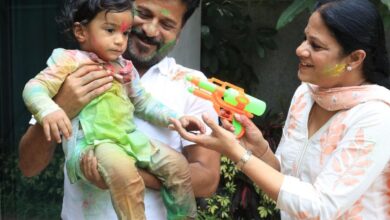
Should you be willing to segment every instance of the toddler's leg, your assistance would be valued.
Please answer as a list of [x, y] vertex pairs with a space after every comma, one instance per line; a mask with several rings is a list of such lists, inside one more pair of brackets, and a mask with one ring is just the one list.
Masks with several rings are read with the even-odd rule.
[[111, 143], [102, 143], [95, 147], [95, 154], [97, 158], [99, 170], [109, 188], [111, 194], [112, 202], [119, 219], [145, 219], [145, 210], [143, 201], [144, 195], [144, 184], [142, 179], [138, 173], [135, 163], [135, 159], [128, 155], [121, 147]]
[[191, 183], [191, 176], [190, 176], [188, 163], [185, 157], [180, 153], [161, 143], [151, 139], [151, 144], [156, 146], [160, 149], [151, 156], [150, 172], [152, 173], [161, 180], [163, 184], [163, 188], [161, 191], [163, 200], [166, 207], [169, 220], [188, 219], [194, 219], [196, 216], [196, 203]]

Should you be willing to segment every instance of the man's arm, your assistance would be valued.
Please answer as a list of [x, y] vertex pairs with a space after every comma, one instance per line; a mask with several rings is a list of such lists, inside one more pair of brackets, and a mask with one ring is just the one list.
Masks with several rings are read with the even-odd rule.
[[[66, 112], [69, 117], [73, 119], [84, 106], [94, 98], [101, 94], [111, 87], [112, 77], [107, 75], [106, 71], [102, 71], [101, 67], [97, 65], [89, 65], [81, 67], [67, 78], [55, 98], [56, 103]], [[53, 156], [56, 145], [54, 142], [48, 142], [44, 134], [42, 126], [36, 124], [29, 127], [24, 135], [23, 135], [19, 144], [19, 166], [23, 174], [24, 175], [30, 177], [38, 174], [47, 167]]]
[[19, 145], [19, 166], [24, 176], [31, 177], [36, 175], [40, 173], [43, 169], [47, 167], [53, 156], [55, 150], [56, 144], [54, 141], [48, 142], [44, 134], [42, 126], [38, 124], [34, 125], [29, 127], [28, 129], [21, 139]]
[[[210, 197], [216, 190], [219, 182], [220, 174], [220, 155], [218, 152], [204, 148], [199, 145], [193, 145], [186, 146], [183, 150], [183, 154], [188, 160], [191, 178], [193, 190], [194, 190], [195, 197]], [[139, 173], [142, 176], [147, 187], [154, 189], [160, 189], [161, 185], [160, 181], [152, 175], [144, 171]]]
[[194, 145], [186, 146], [183, 150], [183, 154], [187, 159], [189, 163], [193, 190], [196, 197], [210, 197], [216, 190], [219, 182], [220, 174], [220, 154], [215, 151], [207, 149], [199, 145]]

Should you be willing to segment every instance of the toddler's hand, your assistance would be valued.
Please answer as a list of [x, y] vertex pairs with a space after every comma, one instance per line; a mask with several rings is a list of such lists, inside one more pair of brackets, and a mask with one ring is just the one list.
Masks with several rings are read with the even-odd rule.
[[43, 117], [42, 121], [42, 125], [44, 130], [44, 133], [48, 141], [52, 141], [52, 136], [57, 143], [61, 143], [61, 138], [60, 134], [62, 133], [67, 140], [71, 135], [72, 131], [72, 126], [70, 121], [68, 117], [65, 112], [61, 109], [47, 115], [47, 116]]
[[119, 81], [119, 82], [123, 84], [127, 84], [131, 82], [131, 76], [130, 74], [126, 74], [124, 75], [119, 73], [115, 73], [117, 74], [114, 74], [114, 78]]
[[[185, 128], [186, 131], [198, 131], [202, 134], [204, 134], [206, 131], [205, 125], [197, 118], [193, 116], [183, 116], [179, 118], [179, 122], [180, 122], [182, 127]], [[171, 126], [170, 124], [170, 128], [173, 128], [172, 124]]]

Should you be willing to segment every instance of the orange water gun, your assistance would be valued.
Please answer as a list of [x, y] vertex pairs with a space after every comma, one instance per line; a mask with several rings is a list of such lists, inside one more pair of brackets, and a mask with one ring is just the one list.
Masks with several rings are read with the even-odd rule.
[[[185, 79], [189, 81], [195, 86], [188, 89], [188, 90], [195, 95], [204, 99], [209, 100], [213, 103], [213, 106], [219, 117], [229, 120], [232, 124], [235, 129], [234, 132], [239, 139], [245, 132], [245, 130], [239, 122], [235, 120], [234, 113], [245, 115], [249, 118], [253, 118], [253, 114], [259, 116], [261, 116], [265, 111], [266, 107], [266, 103], [258, 99], [246, 94], [243, 89], [227, 82], [224, 82], [215, 78], [213, 78], [206, 80], [202, 80], [201, 78], [187, 75]], [[222, 108], [224, 111], [220, 112]]]

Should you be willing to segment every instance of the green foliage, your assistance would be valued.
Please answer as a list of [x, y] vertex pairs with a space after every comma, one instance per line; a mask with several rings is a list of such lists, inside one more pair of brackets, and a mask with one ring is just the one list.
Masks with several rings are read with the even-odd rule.
[[276, 29], [278, 30], [280, 29], [292, 21], [294, 18], [305, 10], [307, 9], [310, 11], [311, 11], [316, 1], [317, 0], [294, 0], [294, 2], [285, 9], [281, 15], [277, 22]]
[[271, 27], [262, 27], [255, 24], [248, 10], [251, 4], [262, 2], [260, 0], [250, 1], [220, 0], [204, 0], [202, 4], [202, 27], [201, 31], [202, 43], [201, 65], [202, 71], [211, 76], [211, 75], [225, 81], [235, 82], [235, 84], [244, 88], [250, 91], [251, 87], [258, 84], [259, 80], [251, 64], [251, 61], [265, 57], [267, 49], [272, 50], [276, 49], [276, 44], [272, 38], [276, 33], [275, 29]]
[[377, 5], [378, 9], [382, 16], [384, 24], [385, 30], [388, 30], [390, 27], [390, 0], [381, 0], [381, 3], [377, 3]]
[[6, 155], [5, 153], [0, 154], [1, 167], [1, 177], [2, 177], [0, 186], [1, 204], [1, 214], [7, 219], [59, 219], [60, 215], [63, 192], [63, 164], [64, 160], [62, 151], [58, 150], [55, 154], [54, 158], [49, 166], [38, 176], [28, 178], [23, 176], [18, 166], [18, 161], [16, 153]]
[[[247, 1], [225, 0], [204, 0], [202, 4], [202, 27], [201, 32], [202, 42], [202, 56], [201, 65], [202, 71], [211, 76], [218, 78], [222, 80], [231, 82], [249, 91], [259, 83], [259, 73], [255, 73], [252, 65], [252, 61], [264, 58], [267, 50], [271, 50], [278, 49], [273, 39], [277, 32], [274, 28], [262, 26], [254, 23], [249, 11], [253, 4], [260, 4], [265, 1], [259, 0]], [[275, 207], [275, 202], [270, 199], [260, 190], [247, 177], [237, 170], [234, 164], [227, 157], [221, 157], [221, 169], [220, 184], [215, 195], [210, 198], [198, 200], [198, 219], [202, 220], [217, 219], [279, 219], [279, 212]], [[283, 115], [271, 115], [269, 111], [265, 116], [257, 119], [256, 123], [263, 131], [271, 146], [275, 149], [280, 139], [283, 122]]]
[[389, 11], [390, 9], [390, 0], [381, 0], [381, 3], [385, 5], [385, 7], [386, 5]]
[[[255, 219], [269, 219], [267, 220], [279, 219], [279, 212], [275, 207], [275, 202], [266, 195], [249, 179], [242, 173], [237, 170], [233, 162], [225, 157], [221, 157], [220, 180], [220, 184], [215, 195], [212, 197], [205, 199], [199, 200], [198, 217], [199, 220], [224, 219], [244, 220]], [[282, 127], [284, 123], [284, 114], [272, 114], [268, 111], [261, 120], [257, 122], [257, 126], [263, 131], [264, 136], [268, 141], [273, 151], [275, 151], [281, 137]]]
[[[276, 27], [277, 30], [279, 30], [285, 26], [289, 23], [294, 20], [294, 18], [305, 10], [312, 11], [316, 2], [316, 0], [294, 0], [282, 13], [279, 18]], [[390, 0], [373, 0], [374, 4], [376, 4], [382, 16], [384, 23], [385, 29], [390, 28]]]

